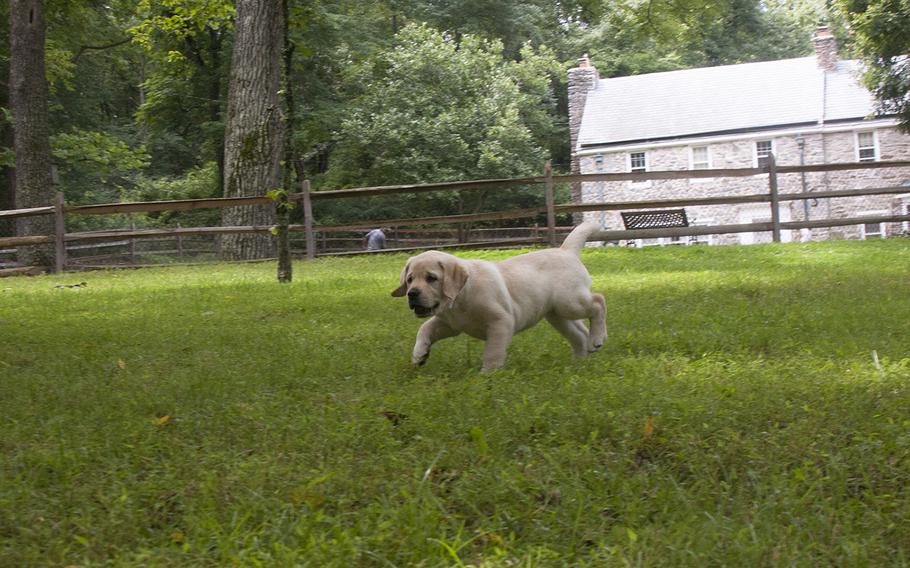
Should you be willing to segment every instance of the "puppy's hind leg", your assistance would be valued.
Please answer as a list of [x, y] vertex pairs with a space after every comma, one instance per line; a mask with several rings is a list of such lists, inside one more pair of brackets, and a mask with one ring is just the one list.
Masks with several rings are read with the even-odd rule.
[[415, 366], [424, 364], [429, 357], [432, 344], [442, 339], [458, 335], [460, 332], [455, 330], [448, 325], [437, 318], [433, 317], [422, 325], [418, 332], [412, 355], [412, 362]]
[[604, 297], [598, 293], [591, 293], [591, 307], [589, 308], [590, 330], [587, 348], [589, 352], [594, 352], [601, 348], [605, 342], [608, 334], [606, 322], [606, 306]]
[[583, 323], [579, 320], [564, 319], [555, 314], [549, 314], [546, 319], [554, 328], [568, 340], [572, 347], [574, 357], [579, 358], [587, 357], [588, 353], [589, 334]]

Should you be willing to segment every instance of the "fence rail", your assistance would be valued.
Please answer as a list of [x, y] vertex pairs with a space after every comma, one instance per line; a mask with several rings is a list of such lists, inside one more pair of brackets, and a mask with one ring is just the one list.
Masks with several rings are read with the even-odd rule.
[[[767, 167], [749, 168], [554, 175], [548, 162], [543, 176], [508, 179], [475, 180], [425, 184], [397, 185], [310, 192], [308, 180], [303, 180], [300, 191], [289, 198], [304, 203], [305, 225], [289, 225], [289, 232], [306, 232], [307, 257], [316, 257], [316, 230], [323, 234], [360, 231], [378, 226], [405, 227], [462, 224], [537, 217], [546, 214], [547, 224], [542, 236], [455, 244], [461, 248], [543, 243], [555, 244], [557, 231], [555, 219], [557, 214], [603, 211], [759, 203], [770, 203], [772, 222], [659, 229], [600, 231], [589, 240], [610, 241], [771, 231], [774, 241], [780, 241], [781, 230], [843, 226], [870, 223], [897, 223], [910, 221], [910, 215], [887, 215], [783, 222], [779, 219], [777, 203], [788, 201], [910, 193], [910, 187], [888, 187], [792, 193], [779, 193], [777, 185], [780, 174], [829, 172], [863, 169], [910, 167], [910, 161], [866, 162], [793, 166], [778, 166], [771, 155]], [[58, 270], [65, 268], [67, 243], [99, 242], [195, 236], [247, 233], [270, 233], [273, 226], [191, 227], [96, 231], [66, 234], [64, 220], [66, 215], [95, 215], [189, 210], [272, 204], [273, 200], [264, 196], [220, 198], [65, 206], [59, 193], [53, 206], [0, 211], [0, 220], [41, 215], [55, 215], [55, 235], [0, 237], [0, 248], [55, 243]], [[312, 226], [312, 203], [330, 199], [362, 198], [408, 193], [496, 189], [543, 184], [544, 196], [542, 207], [457, 215], [373, 220], [337, 225]], [[768, 177], [768, 193], [697, 198], [555, 204], [553, 196], [555, 183], [638, 181], [760, 176]], [[414, 246], [393, 250], [413, 250], [422, 247]], [[434, 249], [449, 245], [435, 244]]]

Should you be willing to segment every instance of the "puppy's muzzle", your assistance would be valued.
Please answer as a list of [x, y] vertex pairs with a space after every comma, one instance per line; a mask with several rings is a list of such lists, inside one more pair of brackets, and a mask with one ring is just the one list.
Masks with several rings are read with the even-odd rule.
[[420, 298], [420, 290], [416, 289], [410, 289], [407, 293], [409, 309], [412, 309], [417, 317], [427, 317], [431, 315], [438, 306], [438, 303], [432, 306], [426, 306], [421, 303]]

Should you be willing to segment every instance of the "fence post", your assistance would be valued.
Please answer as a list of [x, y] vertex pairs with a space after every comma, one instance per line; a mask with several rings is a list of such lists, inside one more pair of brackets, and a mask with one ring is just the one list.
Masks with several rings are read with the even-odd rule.
[[[184, 254], [182, 236], [179, 231], [176, 236], [176, 245], [178, 254], [178, 258], [183, 258]], [[177, 227], [178, 231], [182, 228], [180, 223], [177, 223]]]
[[772, 241], [776, 243], [781, 243], [780, 228], [780, 219], [777, 172], [776, 159], [772, 152], [768, 157], [768, 167], [771, 210], [772, 234]]
[[55, 273], [60, 274], [65, 270], [66, 260], [65, 231], [64, 200], [62, 191], [57, 191], [55, 197], [54, 219], [55, 221]]
[[547, 229], [549, 246], [556, 247], [555, 218], [554, 187], [553, 179], [552, 164], [549, 159], [545, 165], [544, 173], [545, 179], [545, 191], [547, 214]]
[[312, 206], [310, 192], [310, 182], [307, 178], [302, 181], [303, 206], [304, 210], [304, 225], [306, 244], [306, 259], [314, 259], [316, 255], [316, 243], [313, 229]]

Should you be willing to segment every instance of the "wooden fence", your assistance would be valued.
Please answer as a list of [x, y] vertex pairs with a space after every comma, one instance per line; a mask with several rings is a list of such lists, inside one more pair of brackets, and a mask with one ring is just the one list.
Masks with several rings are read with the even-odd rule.
[[[600, 232], [590, 237], [590, 241], [609, 241], [770, 231], [774, 242], [779, 242], [782, 230], [910, 221], [910, 215], [883, 215], [785, 222], [780, 221], [778, 204], [785, 201], [909, 193], [908, 186], [786, 193], [778, 192], [778, 176], [782, 174], [828, 172], [848, 170], [909, 167], [910, 161], [869, 162], [794, 166], [777, 166], [772, 155], [766, 167], [750, 168], [554, 175], [548, 162], [541, 177], [463, 181], [413, 185], [400, 185], [311, 192], [307, 179], [301, 183], [301, 192], [291, 196], [292, 200], [303, 203], [305, 224], [289, 226], [289, 231], [305, 233], [306, 258], [316, 257], [316, 231], [325, 234], [360, 231], [380, 226], [398, 228], [474, 223], [538, 217], [546, 214], [547, 223], [537, 236], [455, 244], [459, 248], [477, 248], [527, 245], [544, 243], [555, 246], [558, 232], [568, 230], [556, 226], [556, 215], [565, 213], [760, 203], [768, 203], [771, 211], [771, 222], [709, 226], [693, 226], [669, 229], [614, 230]], [[0, 211], [0, 220], [39, 215], [54, 215], [55, 235], [10, 237], [0, 238], [0, 248], [51, 243], [55, 244], [57, 272], [65, 270], [67, 246], [96, 242], [131, 242], [135, 239], [177, 238], [178, 246], [182, 237], [245, 233], [269, 233], [273, 226], [183, 227], [66, 233], [65, 215], [94, 215], [187, 210], [273, 204], [272, 200], [266, 196], [67, 206], [58, 192], [55, 204], [44, 207]], [[544, 193], [542, 207], [459, 215], [371, 220], [342, 225], [313, 226], [312, 204], [325, 200], [357, 198], [442, 191], [473, 191], [542, 184]], [[700, 198], [613, 202], [591, 202], [580, 204], [555, 204], [554, 187], [556, 183], [603, 182], [751, 177], [761, 175], [768, 176], [768, 193]], [[386, 250], [413, 250], [426, 247], [410, 246]], [[432, 248], [445, 248], [435, 243]]]

